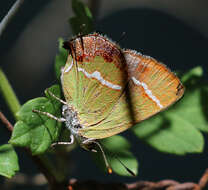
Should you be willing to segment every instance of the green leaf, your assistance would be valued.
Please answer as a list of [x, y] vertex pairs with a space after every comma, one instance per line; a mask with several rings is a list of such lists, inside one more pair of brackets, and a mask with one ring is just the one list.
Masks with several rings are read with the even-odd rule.
[[61, 116], [60, 108], [62, 105], [62, 103], [61, 102], [57, 100], [48, 93], [48, 91], [49, 91], [56, 96], [56, 97], [61, 98], [61, 89], [60, 85], [54, 85], [52, 86], [46, 90], [45, 89], [45, 94], [46, 96], [50, 101], [53, 105], [54, 106], [54, 110], [58, 110], [56, 114], [58, 115], [56, 116]]
[[160, 151], [168, 153], [172, 153], [182, 155], [189, 153], [199, 153], [203, 151], [204, 144], [204, 140], [202, 135], [200, 131], [208, 132], [208, 99], [207, 101], [208, 93], [208, 86], [199, 81], [202, 72], [199, 67], [190, 71], [182, 77], [186, 85], [186, 90], [183, 98], [177, 103], [167, 110], [150, 119], [149, 119], [134, 127], [132, 129], [137, 136], [153, 147]]
[[[59, 131], [61, 124], [45, 115], [37, 113], [32, 112], [32, 110], [37, 110], [46, 112], [58, 117], [61, 115], [60, 110], [61, 103], [56, 100], [52, 97], [51, 97], [46, 93], [49, 98], [43, 97], [36, 98], [29, 101], [24, 104], [21, 108], [17, 114], [19, 121], [15, 124], [12, 136], [9, 142], [14, 145], [19, 146], [25, 146], [31, 149], [32, 154], [40, 154], [46, 151], [50, 147], [51, 143], [57, 139]], [[56, 96], [60, 97], [60, 89], [58, 85], [55, 85], [48, 89]]]
[[19, 169], [18, 158], [16, 153], [11, 144], [5, 144], [0, 146], [0, 175], [10, 178], [15, 175], [16, 171], [20, 170]]
[[59, 38], [59, 53], [56, 55], [55, 60], [55, 73], [58, 80], [60, 81], [61, 72], [61, 68], [65, 66], [63, 65], [65, 65], [67, 60], [68, 52], [67, 50], [63, 48], [63, 44], [64, 40], [61, 38]]
[[187, 72], [186, 74], [182, 76], [181, 80], [185, 85], [188, 81], [188, 83], [192, 84], [192, 85], [196, 82], [201, 78], [203, 74], [203, 70], [202, 67], [198, 66], [199, 67], [196, 67]]
[[72, 28], [74, 34], [79, 34], [81, 30], [81, 34], [84, 35], [89, 33], [93, 31], [93, 20], [92, 15], [89, 9], [85, 4], [78, 0], [72, 0], [72, 8], [75, 14], [75, 17], [70, 18], [69, 21], [70, 24]]
[[[120, 162], [120, 161], [130, 170], [136, 175], [137, 175], [138, 171], [138, 163], [136, 159], [133, 154], [129, 151], [130, 147], [130, 144], [124, 137], [117, 135], [104, 139], [100, 141], [105, 153], [107, 159], [109, 163], [112, 168], [113, 172], [123, 176], [132, 176], [125, 168]], [[103, 156], [99, 150], [100, 149], [97, 149], [98, 153], [92, 153], [96, 163], [97, 163], [102, 170], [107, 171], [104, 160]]]

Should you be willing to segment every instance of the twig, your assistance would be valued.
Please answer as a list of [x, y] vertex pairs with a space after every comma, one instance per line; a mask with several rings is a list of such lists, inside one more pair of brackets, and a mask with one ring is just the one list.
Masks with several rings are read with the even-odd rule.
[[106, 190], [104, 189], [113, 190], [207, 190], [208, 188], [208, 169], [207, 169], [201, 178], [198, 184], [190, 182], [184, 183], [180, 183], [176, 181], [172, 180], [163, 180], [158, 182], [142, 181], [135, 182], [130, 184], [114, 183], [103, 184], [96, 181], [90, 181], [82, 182], [78, 181], [75, 179], [70, 179], [68, 189], [71, 190], [92, 190], [90, 189], [97, 190]]
[[178, 185], [179, 183], [179, 182], [172, 180], [163, 180], [161, 181], [160, 181], [156, 183], [155, 182], [141, 181], [129, 184], [126, 184], [127, 188], [132, 190], [137, 189], [163, 189], [167, 187], [174, 186]]
[[199, 187], [200, 185], [201, 189], [206, 188], [204, 187], [208, 186], [208, 169], [206, 169], [205, 172], [199, 182]]
[[8, 24], [14, 16], [20, 7], [21, 5], [24, 1], [25, 0], [17, 0], [11, 8], [7, 14], [3, 19], [0, 24], [0, 36], [1, 36], [3, 32], [6, 28]]
[[5, 127], [6, 126], [8, 130], [12, 132], [13, 130], [13, 126], [8, 120], [2, 112], [0, 110], [0, 120], [1, 120], [4, 125], [5, 123]]

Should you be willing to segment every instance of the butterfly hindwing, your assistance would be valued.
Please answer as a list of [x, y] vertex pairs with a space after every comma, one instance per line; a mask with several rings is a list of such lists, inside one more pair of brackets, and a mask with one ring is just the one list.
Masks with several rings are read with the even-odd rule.
[[140, 122], [148, 118], [165, 109], [178, 100], [182, 96], [184, 92], [184, 88], [181, 83], [179, 79], [164, 65], [158, 62], [152, 58], [142, 55], [131, 50], [126, 50], [122, 53], [124, 53], [125, 58], [128, 68], [128, 88], [126, 88], [122, 95], [116, 103], [108, 117], [101, 122], [95, 126], [90, 127], [86, 128], [80, 130], [80, 134], [85, 137], [99, 139], [111, 136], [121, 132], [127, 129], [135, 124]]
[[184, 92], [184, 88], [181, 83], [177, 76], [169, 70], [166, 66], [152, 58], [147, 56], [144, 56], [131, 50], [125, 50], [124, 53], [128, 67], [129, 77], [130, 75], [129, 83], [129, 87], [131, 95], [131, 99], [136, 122], [139, 122], [146, 119], [151, 116], [165, 109], [178, 100], [182, 96]]

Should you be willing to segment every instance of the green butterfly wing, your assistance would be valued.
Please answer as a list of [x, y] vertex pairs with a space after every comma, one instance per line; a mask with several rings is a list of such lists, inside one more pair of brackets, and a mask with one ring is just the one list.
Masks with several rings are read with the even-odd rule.
[[127, 83], [126, 78], [127, 78], [127, 74], [125, 66], [125, 61], [124, 57], [119, 48], [115, 44], [108, 40], [104, 37], [100, 35], [95, 33], [72, 40], [68, 42], [71, 50], [71, 54], [69, 54], [65, 67], [63, 68], [61, 78], [62, 86], [65, 98], [68, 104], [73, 107], [75, 111], [77, 111], [79, 120], [81, 125], [83, 125], [86, 129], [91, 126], [95, 126], [107, 117], [112, 110], [115, 104], [119, 99], [122, 94]]

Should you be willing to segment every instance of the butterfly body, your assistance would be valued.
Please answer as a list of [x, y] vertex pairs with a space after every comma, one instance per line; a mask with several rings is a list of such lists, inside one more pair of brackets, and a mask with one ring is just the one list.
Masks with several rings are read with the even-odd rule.
[[65, 104], [65, 105], [62, 106], [62, 115], [65, 120], [65, 124], [66, 128], [70, 131], [71, 135], [71, 139], [72, 138], [70, 143], [73, 143], [74, 139], [75, 138], [78, 143], [84, 148], [88, 150], [87, 145], [88, 144], [90, 144], [90, 141], [86, 138], [80, 135], [79, 133], [79, 129], [80, 129], [84, 126], [81, 126], [77, 117], [77, 112], [72, 109], [72, 108]]

